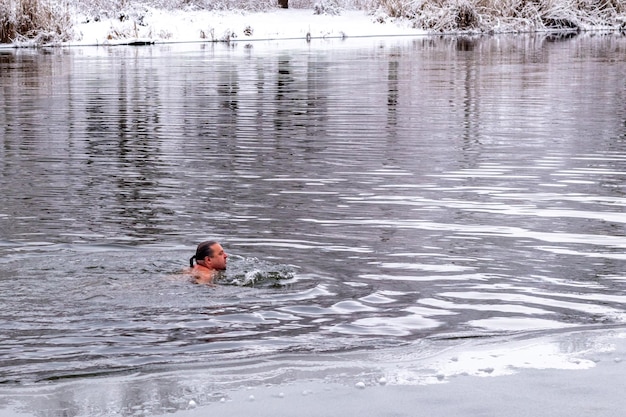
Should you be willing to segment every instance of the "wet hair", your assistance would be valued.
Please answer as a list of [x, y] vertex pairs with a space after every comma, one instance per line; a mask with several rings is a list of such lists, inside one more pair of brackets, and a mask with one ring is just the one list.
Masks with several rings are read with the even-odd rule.
[[212, 246], [219, 242], [213, 241], [205, 241], [198, 245], [196, 250], [196, 254], [190, 258], [190, 267], [193, 268], [194, 264], [194, 258], [197, 264], [197, 260], [202, 260], [206, 257], [213, 257], [213, 251]]

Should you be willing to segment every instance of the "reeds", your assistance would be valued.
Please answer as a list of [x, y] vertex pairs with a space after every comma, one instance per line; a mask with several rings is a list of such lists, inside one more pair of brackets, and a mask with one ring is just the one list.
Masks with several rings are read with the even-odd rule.
[[33, 42], [37, 44], [63, 41], [68, 39], [71, 34], [71, 22], [69, 12], [66, 4], [60, 4], [56, 2], [37, 0], [0, 0], [0, 43], [12, 43]]
[[381, 5], [390, 16], [411, 19], [416, 27], [435, 32], [529, 32], [543, 30], [587, 30], [597, 28], [616, 28], [626, 20], [626, 3], [619, 0], [381, 0]]

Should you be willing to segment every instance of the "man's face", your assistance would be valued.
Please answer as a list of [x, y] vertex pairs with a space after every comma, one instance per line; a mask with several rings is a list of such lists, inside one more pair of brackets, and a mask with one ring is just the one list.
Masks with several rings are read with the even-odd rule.
[[227, 259], [228, 255], [227, 254], [219, 243], [216, 243], [211, 246], [213, 252], [213, 256], [209, 258], [210, 262], [212, 268], [216, 270], [226, 270]]

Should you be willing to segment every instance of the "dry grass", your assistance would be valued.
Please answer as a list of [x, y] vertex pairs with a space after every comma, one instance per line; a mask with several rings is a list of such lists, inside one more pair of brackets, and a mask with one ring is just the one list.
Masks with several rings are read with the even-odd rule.
[[413, 20], [416, 27], [435, 32], [523, 32], [554, 29], [586, 30], [603, 27], [617, 27], [625, 20], [626, 2], [619, 0], [382, 0], [381, 2], [390, 16], [408, 18]]
[[0, 0], [0, 43], [7, 43], [14, 42], [18, 43], [27, 42], [33, 42], [37, 44], [59, 42], [69, 39], [71, 32], [71, 20], [67, 6], [53, 1], [31, 0]]

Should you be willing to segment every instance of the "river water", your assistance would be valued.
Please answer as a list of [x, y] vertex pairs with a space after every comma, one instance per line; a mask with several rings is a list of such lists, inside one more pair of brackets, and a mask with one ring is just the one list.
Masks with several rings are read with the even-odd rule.
[[[338, 359], [344, 353], [378, 352], [389, 358], [398, 346], [417, 356], [473, 339], [488, 343], [582, 330], [622, 328], [626, 323], [626, 38], [618, 35], [560, 37], [542, 36], [477, 38], [434, 37], [332, 41], [320, 44], [200, 44], [0, 51], [0, 382], [8, 398], [0, 404], [47, 415], [149, 415], [186, 408], [191, 394], [197, 403], [222, 400], [229, 386], [282, 382], [307, 376], [339, 378], [351, 364]], [[195, 285], [180, 274], [200, 241], [218, 239], [230, 255], [229, 267], [215, 286]], [[22, 405], [21, 390], [48, 390], [60, 384], [103, 384], [116, 380], [121, 392], [95, 388], [90, 399], [44, 395]]]

